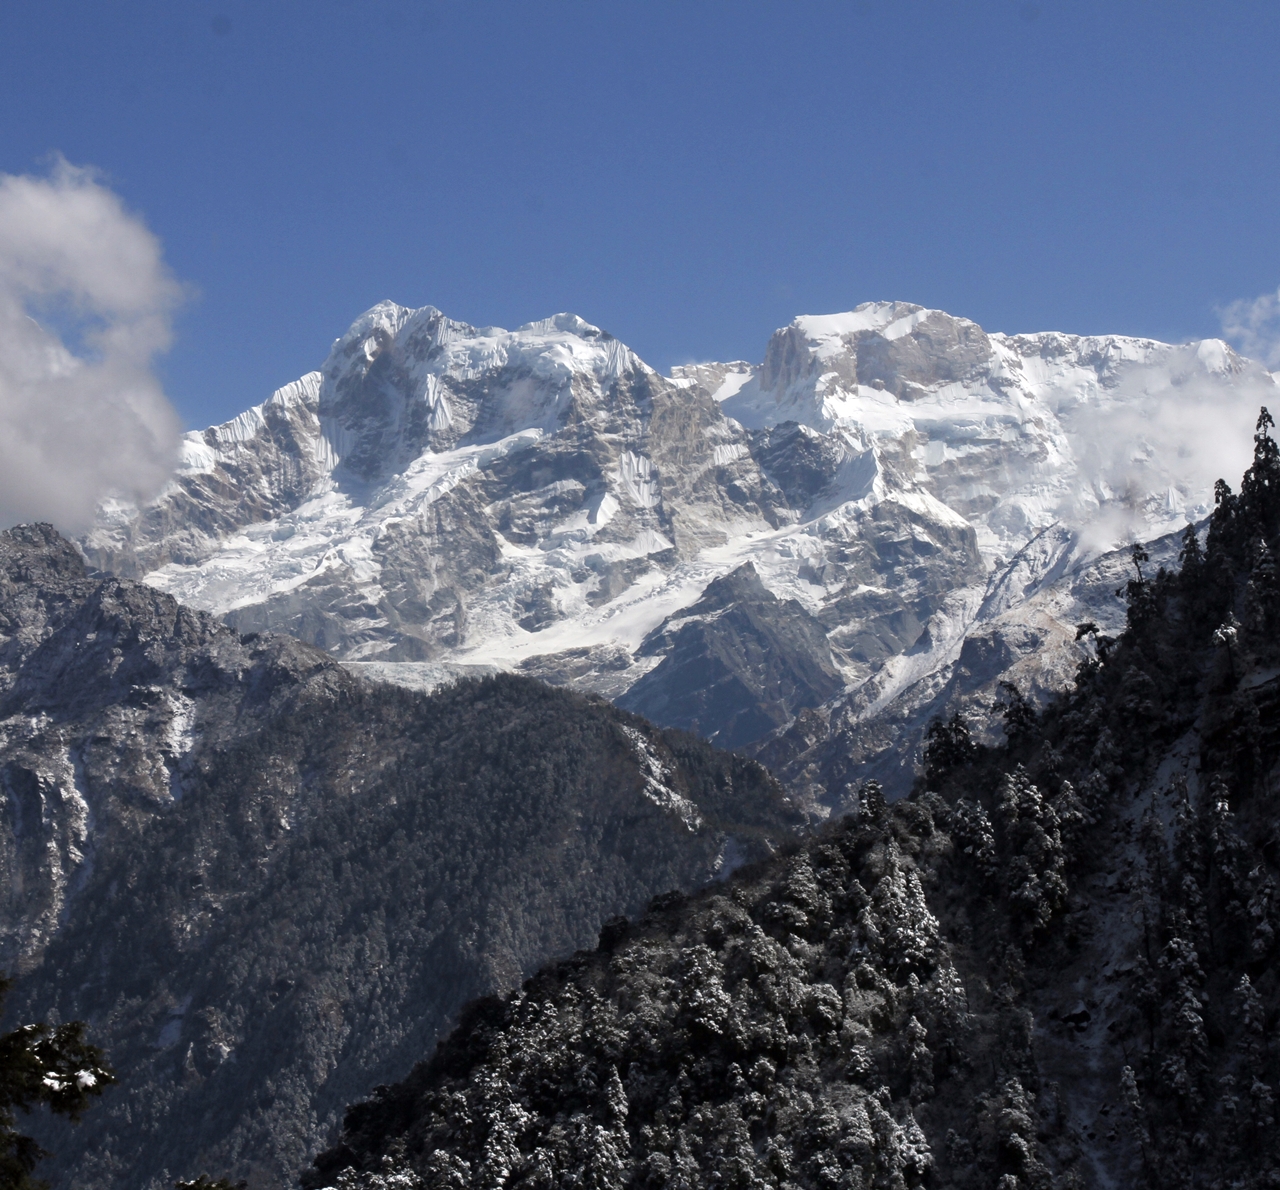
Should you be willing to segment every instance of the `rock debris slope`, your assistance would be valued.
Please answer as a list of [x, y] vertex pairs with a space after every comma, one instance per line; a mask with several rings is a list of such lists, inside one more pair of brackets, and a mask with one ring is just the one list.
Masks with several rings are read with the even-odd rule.
[[[1207, 515], [1213, 479], [1240, 463], [1232, 453], [1259, 404], [1275, 399], [1272, 375], [1215, 340], [1178, 346], [1117, 336], [999, 335], [939, 311], [889, 301], [837, 315], [800, 317], [771, 337], [762, 364], [698, 364], [660, 376], [617, 340], [570, 314], [507, 331], [459, 324], [430, 307], [415, 311], [384, 302], [356, 320], [321, 367], [229, 423], [187, 437], [182, 473], [152, 507], [107, 506], [83, 546], [94, 565], [144, 580], [247, 631], [282, 630], [390, 680], [427, 686], [449, 674], [516, 669], [646, 707], [720, 742], [742, 743], [790, 723], [809, 701], [787, 693], [785, 670], [815, 674], [814, 693], [841, 699], [868, 750], [894, 746], [909, 718], [894, 709], [907, 690], [916, 704], [948, 685], [971, 634], [989, 634], [994, 597], [1017, 615], [1024, 591], [1085, 571], [1100, 553], [1133, 536], [1148, 540]], [[723, 597], [708, 588], [748, 565], [775, 602], [766, 607], [753, 587], [739, 608], [695, 630], [689, 609]], [[680, 684], [696, 669], [715, 671], [721, 692], [695, 708]], [[1081, 656], [1055, 646], [1032, 681], [1048, 688]], [[1046, 643], [1069, 630], [1040, 605]], [[799, 649], [773, 672], [761, 666], [779, 647]], [[813, 791], [817, 804], [839, 805], [841, 789]]]
[[78, 1128], [45, 1127], [40, 1140], [57, 1155], [43, 1172], [59, 1186], [170, 1189], [175, 1178], [224, 1171], [260, 1187], [282, 1187], [328, 1137], [345, 1103], [408, 1069], [469, 997], [509, 987], [551, 955], [593, 940], [600, 922], [674, 886], [697, 885], [763, 853], [801, 821], [756, 763], [716, 752], [693, 736], [659, 730], [602, 702], [511, 675], [466, 682], [430, 695], [360, 680], [315, 647], [285, 636], [244, 635], [140, 582], [90, 577], [76, 548], [45, 526], [22, 526], [0, 536], [0, 969], [20, 975], [9, 1009], [16, 1019], [87, 1020], [121, 1080]]

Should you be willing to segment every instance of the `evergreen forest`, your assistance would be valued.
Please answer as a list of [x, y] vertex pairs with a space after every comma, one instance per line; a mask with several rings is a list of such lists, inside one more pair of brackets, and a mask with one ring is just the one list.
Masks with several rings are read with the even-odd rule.
[[1133, 546], [1125, 630], [1112, 638], [1086, 622], [1077, 630], [1088, 651], [1071, 689], [1039, 711], [1010, 685], [993, 709], [1003, 740], [988, 747], [959, 715], [931, 726], [921, 776], [910, 796], [890, 806], [873, 783], [861, 788], [858, 811], [696, 893], [658, 896], [641, 915], [605, 922], [597, 947], [546, 966], [511, 993], [475, 1000], [428, 1060], [348, 1111], [342, 1137], [302, 1177], [308, 1190], [685, 1187], [883, 1190], [930, 1186], [970, 1190], [1119, 1186], [1253, 1188], [1280, 1186], [1280, 1147], [1276, 1123], [1280, 816], [1274, 780], [1280, 753], [1280, 579], [1280, 454], [1267, 409], [1258, 420], [1253, 461], [1236, 492], [1220, 481], [1208, 525], [1187, 527], [1177, 569], [1152, 571], [1144, 548]]

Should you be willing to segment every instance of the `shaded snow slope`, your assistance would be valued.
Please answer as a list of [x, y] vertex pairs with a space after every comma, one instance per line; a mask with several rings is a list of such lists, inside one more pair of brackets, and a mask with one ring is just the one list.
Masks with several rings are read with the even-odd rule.
[[[981, 737], [1001, 739], [997, 717], [991, 713], [1002, 681], [1011, 681], [1038, 705], [1070, 685], [1080, 662], [1094, 653], [1090, 642], [1077, 642], [1076, 625], [1092, 621], [1103, 634], [1119, 634], [1125, 627], [1126, 605], [1117, 594], [1134, 574], [1129, 548], [1092, 556], [1080, 549], [1079, 540], [1062, 526], [1050, 526], [984, 583], [950, 594], [914, 648], [889, 658], [869, 680], [818, 707], [804, 710], [785, 729], [747, 749], [806, 800], [841, 812], [856, 804], [854, 786], [874, 777], [892, 798], [909, 791], [921, 758], [924, 735], [931, 721], [959, 712]], [[1148, 543], [1148, 577], [1160, 567], [1176, 569], [1182, 535], [1169, 534]]]
[[[1154, 538], [1205, 515], [1216, 476], [1237, 472], [1257, 405], [1275, 400], [1273, 376], [1216, 340], [1177, 346], [1117, 336], [989, 335], [973, 322], [905, 303], [870, 303], [843, 314], [800, 317], [770, 339], [762, 363], [692, 364], [661, 377], [613, 337], [569, 314], [508, 331], [456, 323], [431, 307], [414, 311], [386, 302], [360, 316], [320, 368], [225, 425], [186, 436], [183, 470], [150, 508], [106, 507], [83, 547], [94, 565], [139, 577], [186, 602], [222, 615], [241, 631], [282, 630], [406, 684], [429, 685], [452, 673], [516, 669], [617, 697], [645, 677], [648, 705], [659, 704], [663, 653], [640, 649], [644, 640], [701, 598], [710, 583], [749, 564], [769, 592], [827, 631], [833, 668], [852, 697], [880, 708], [955, 660], [993, 592], [1020, 603], [1015, 579], [1049, 540], [1080, 564], [1130, 538]], [[743, 675], [746, 690], [768, 686], [763, 674]], [[728, 729], [728, 719], [698, 724], [709, 735]]]

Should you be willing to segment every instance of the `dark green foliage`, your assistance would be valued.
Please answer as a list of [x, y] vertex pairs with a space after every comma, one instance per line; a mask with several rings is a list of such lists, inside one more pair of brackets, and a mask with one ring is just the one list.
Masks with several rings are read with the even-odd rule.
[[174, 1185], [174, 1190], [247, 1190], [248, 1184], [245, 1180], [234, 1183], [224, 1177], [212, 1181], [204, 1174], [194, 1180], [188, 1181], [178, 1180]]
[[930, 724], [926, 734], [924, 748], [924, 763], [928, 780], [933, 784], [937, 784], [952, 770], [971, 761], [977, 751], [968, 724], [955, 712], [948, 721], [936, 720]]
[[998, 685], [998, 696], [992, 707], [992, 711], [1000, 714], [1007, 740], [1012, 744], [1020, 744], [1028, 740], [1035, 730], [1037, 723], [1037, 712], [1034, 706], [1021, 692], [1015, 684], [1007, 680], [1001, 680]]
[[925, 902], [920, 871], [946, 836], [922, 847], [930, 815], [918, 809], [886, 813], [880, 823], [848, 819], [800, 850], [691, 898], [660, 898], [634, 923], [610, 923], [600, 948], [544, 969], [512, 996], [473, 1003], [456, 1032], [405, 1081], [348, 1112], [343, 1145], [321, 1157], [305, 1181], [310, 1186], [661, 1186], [666, 1184], [760, 1186], [789, 1181], [804, 1187], [925, 1185], [935, 1159], [914, 1114], [955, 1066], [967, 1013], [966, 995]]
[[1149, 620], [1159, 612], [1154, 585], [1143, 573], [1142, 564], [1150, 561], [1149, 555], [1142, 543], [1135, 543], [1131, 549], [1131, 557], [1136, 574], [1117, 595], [1125, 598], [1128, 609], [1128, 621], [1131, 628], [1140, 628], [1146, 625]]
[[[15, 1111], [29, 1113], [39, 1105], [74, 1122], [115, 1078], [106, 1064], [102, 1051], [85, 1040], [86, 1025], [81, 1020], [53, 1027], [43, 1023], [24, 1025], [0, 1036], [0, 1187], [4, 1190], [34, 1190], [47, 1184], [31, 1176], [41, 1158], [50, 1156], [33, 1138], [18, 1131]], [[0, 1004], [8, 996], [13, 981], [0, 975]]]
[[1280, 446], [1270, 434], [1276, 423], [1264, 406], [1256, 424], [1254, 461], [1242, 479], [1238, 513], [1244, 523], [1242, 527], [1244, 532], [1252, 531], [1265, 539], [1273, 538], [1280, 527]]
[[859, 791], [857, 801], [859, 814], [870, 821], [879, 821], [887, 810], [887, 803], [882, 789], [878, 782], [873, 780], [865, 783]]
[[[947, 769], [930, 783], [952, 808], [951, 830], [969, 867], [949, 894], [987, 938], [989, 955], [1017, 940], [1002, 965], [1027, 1008], [1053, 1003], [1052, 987], [1068, 972], [1095, 991], [1096, 1004], [1058, 1012], [1067, 1029], [1093, 1030], [1103, 1012], [1115, 1075], [1105, 1094], [1124, 1109], [1104, 1138], [1133, 1177], [1154, 1185], [1280, 1185], [1280, 1146], [1272, 1106], [1280, 1070], [1272, 1022], [1257, 1006], [1280, 993], [1276, 961], [1278, 836], [1275, 773], [1280, 756], [1280, 692], [1275, 551], [1280, 523], [1280, 456], [1264, 409], [1255, 439], [1255, 455], [1237, 496], [1222, 482], [1205, 544], [1189, 526], [1176, 573], [1144, 571], [1145, 550], [1134, 547], [1135, 576], [1123, 590], [1129, 623], [1118, 641], [1104, 643], [1091, 623], [1079, 626], [1077, 638], [1099, 641], [1093, 657], [1080, 666], [1075, 688], [1047, 708], [1033, 732], [1010, 733], [1006, 750], [977, 749], [970, 764]], [[1092, 948], [1106, 957], [1108, 990], [1083, 960]], [[1047, 1038], [1040, 1046], [1039, 1068], [1053, 1069], [1055, 1044]], [[984, 927], [974, 896], [994, 897]], [[1155, 766], [1176, 761], [1176, 779], [1158, 778]], [[993, 767], [1009, 774], [994, 783]]]

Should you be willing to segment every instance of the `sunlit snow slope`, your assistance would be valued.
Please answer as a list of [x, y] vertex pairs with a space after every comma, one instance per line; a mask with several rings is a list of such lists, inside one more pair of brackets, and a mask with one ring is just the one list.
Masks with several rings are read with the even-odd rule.
[[[458, 324], [431, 307], [413, 311], [384, 302], [356, 320], [321, 367], [225, 425], [186, 436], [183, 470], [152, 507], [107, 506], [83, 546], [94, 564], [145, 580], [192, 605], [221, 613], [240, 631], [287, 630], [379, 675], [424, 684], [467, 669], [517, 668], [621, 698], [642, 701], [645, 712], [714, 737], [781, 727], [807, 706], [855, 705], [875, 718], [922, 679], [941, 690], [966, 638], [999, 614], [1131, 537], [1152, 538], [1205, 515], [1217, 475], [1240, 473], [1258, 405], [1276, 401], [1273, 377], [1217, 340], [1175, 346], [1133, 338], [987, 334], [973, 322], [905, 303], [870, 303], [844, 314], [801, 317], [772, 336], [762, 364], [696, 364], [662, 377], [611, 336], [568, 314], [509, 331]], [[832, 672], [844, 694], [805, 692], [793, 674]], [[766, 662], [791, 647], [805, 655], [785, 672]], [[695, 705], [682, 696], [692, 682], [712, 692]], [[741, 578], [704, 599], [711, 582], [737, 572]]]

